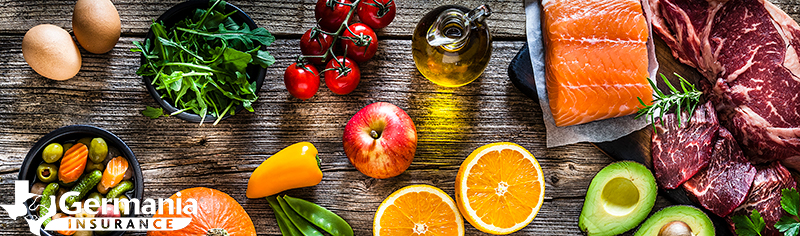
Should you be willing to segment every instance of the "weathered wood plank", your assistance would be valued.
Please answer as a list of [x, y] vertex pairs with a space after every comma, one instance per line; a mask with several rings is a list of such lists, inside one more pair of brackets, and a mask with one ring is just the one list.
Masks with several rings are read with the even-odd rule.
[[[108, 129], [127, 142], [143, 165], [147, 197], [167, 197], [179, 189], [200, 186], [208, 186], [224, 191], [239, 200], [252, 217], [260, 234], [278, 234], [272, 214], [264, 199], [245, 199], [244, 192], [250, 172], [263, 160], [284, 147], [299, 141], [311, 141], [319, 148], [325, 177], [319, 186], [288, 191], [290, 195], [312, 200], [340, 214], [355, 227], [358, 235], [370, 235], [374, 211], [383, 199], [395, 190], [407, 185], [421, 183], [435, 185], [453, 196], [455, 176], [462, 161], [471, 151], [484, 144], [501, 141], [516, 142], [527, 148], [539, 159], [546, 176], [546, 203], [536, 219], [522, 234], [552, 232], [569, 235], [578, 233], [576, 221], [586, 188], [594, 173], [611, 161], [588, 143], [547, 150], [544, 145], [544, 131], [539, 107], [512, 86], [507, 78], [506, 67], [523, 42], [495, 42], [493, 57], [484, 75], [472, 84], [456, 89], [438, 87], [421, 77], [411, 60], [409, 40], [381, 40], [375, 60], [362, 65], [362, 81], [357, 90], [348, 96], [333, 95], [326, 87], [306, 103], [289, 96], [282, 83], [282, 73], [298, 52], [298, 40], [280, 39], [269, 49], [279, 60], [269, 70], [254, 113], [240, 114], [215, 126], [200, 126], [174, 118], [151, 120], [138, 113], [147, 105], [156, 106], [135, 72], [139, 65], [138, 55], [129, 51], [135, 38], [124, 37], [112, 52], [102, 55], [84, 54], [84, 66], [76, 78], [61, 82], [52, 81], [39, 76], [26, 65], [20, 51], [21, 35], [0, 36], [0, 69], [5, 73], [0, 79], [0, 162], [1, 192], [10, 190], [21, 162], [28, 150], [38, 138], [59, 127], [72, 124], [90, 124]], [[361, 107], [375, 101], [389, 101], [405, 109], [415, 122], [419, 135], [417, 155], [409, 170], [397, 177], [385, 180], [371, 179], [356, 171], [344, 155], [341, 140], [344, 124]], [[1, 219], [7, 227], [2, 233], [26, 231], [23, 223]], [[0, 202], [10, 202], [10, 196], [2, 196]], [[470, 226], [470, 236], [479, 233]]]
[[[424, 14], [440, 5], [455, 4], [473, 8], [485, 3], [492, 8], [493, 14], [487, 21], [494, 36], [500, 38], [510, 38], [521, 39], [525, 37], [525, 23], [523, 3], [517, 0], [467, 1], [443, 0], [428, 1], [418, 0], [397, 0], [397, 15], [394, 21], [387, 27], [378, 31], [379, 36], [385, 36], [409, 38], [417, 24]], [[314, 11], [316, 1], [312, 0], [247, 1], [239, 0], [229, 1], [239, 7], [254, 19], [258, 25], [264, 27], [275, 35], [298, 37], [315, 24]], [[0, 33], [22, 34], [35, 25], [47, 23], [56, 25], [66, 29], [71, 32], [71, 21], [75, 0], [41, 1], [26, 1], [0, 0], [0, 6], [4, 7], [0, 14]], [[123, 34], [132, 35], [144, 35], [149, 29], [150, 23], [171, 7], [183, 1], [179, 0], [160, 1], [156, 0], [113, 0], [121, 18]]]

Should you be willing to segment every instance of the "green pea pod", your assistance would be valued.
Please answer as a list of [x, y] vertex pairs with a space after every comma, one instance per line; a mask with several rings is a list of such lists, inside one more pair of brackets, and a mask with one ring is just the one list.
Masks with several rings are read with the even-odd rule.
[[130, 190], [133, 189], [133, 183], [129, 180], [127, 180], [120, 183], [115, 187], [110, 190], [106, 196], [106, 198], [111, 199], [117, 198], [117, 197]]
[[275, 196], [270, 196], [266, 198], [275, 213], [276, 217], [282, 235], [287, 236], [302, 236], [302, 234], [288, 219], [278, 201]]
[[318, 205], [305, 200], [288, 196], [284, 196], [284, 199], [289, 206], [298, 214], [310, 222], [334, 236], [353, 236], [354, 234], [350, 225], [340, 217], [334, 213]]
[[86, 174], [71, 190], [80, 194], [77, 196], [71, 196], [66, 199], [67, 206], [72, 206], [72, 204], [79, 201], [85, 197], [87, 193], [97, 185], [100, 181], [102, 177], [102, 172], [95, 170], [90, 173]]
[[[54, 195], [57, 191], [58, 191], [59, 187], [58, 183], [51, 183], [46, 186], [41, 198], [39, 206], [39, 217], [43, 217], [49, 212], [48, 208], [50, 207], [51, 201], [50, 196]], [[48, 219], [44, 219], [43, 226], [45, 226], [52, 220], [48, 218]]]
[[299, 215], [286, 203], [285, 199], [281, 197], [276, 197], [280, 205], [287, 217], [294, 226], [306, 236], [325, 236], [316, 229], [315, 229], [313, 225], [305, 219]]

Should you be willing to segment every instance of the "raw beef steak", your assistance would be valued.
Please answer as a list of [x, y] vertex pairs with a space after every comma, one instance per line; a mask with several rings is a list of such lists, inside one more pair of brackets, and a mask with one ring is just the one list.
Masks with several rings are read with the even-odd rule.
[[720, 128], [718, 132], [718, 138], [713, 150], [708, 167], [700, 171], [693, 177], [684, 183], [684, 188], [704, 207], [718, 216], [725, 217], [744, 201], [753, 182], [756, 172], [756, 170], [744, 156], [741, 150], [729, 131], [724, 128]]
[[772, 4], [764, 0], [650, 0], [650, 6], [654, 13], [653, 26], [656, 33], [660, 35], [672, 50], [674, 56], [683, 62], [697, 68], [707, 79], [710, 85], [706, 90], [719, 112], [720, 123], [730, 131], [748, 155], [757, 161], [782, 160], [792, 168], [800, 169], [800, 94], [800, 58], [800, 26], [785, 13]]
[[733, 229], [730, 218], [735, 215], [749, 215], [753, 210], [757, 210], [763, 218], [767, 226], [764, 236], [769, 235], [782, 235], [772, 226], [777, 222], [784, 212], [780, 204], [781, 196], [781, 190], [785, 188], [796, 188], [796, 183], [789, 171], [778, 162], [774, 162], [765, 166], [756, 166], [757, 172], [747, 198], [745, 202], [726, 218]]
[[674, 113], [664, 115], [662, 120], [656, 122], [656, 129], [652, 137], [651, 152], [653, 159], [654, 174], [659, 185], [667, 189], [675, 189], [702, 169], [708, 165], [719, 126], [711, 101], [697, 107], [691, 120], [687, 123], [688, 114], [683, 113], [680, 128]]

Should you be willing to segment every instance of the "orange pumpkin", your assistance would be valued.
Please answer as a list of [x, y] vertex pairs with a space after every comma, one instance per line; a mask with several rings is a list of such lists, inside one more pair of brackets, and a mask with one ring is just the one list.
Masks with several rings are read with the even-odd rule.
[[[194, 198], [197, 202], [197, 210], [195, 214], [186, 214], [186, 212], [182, 212], [178, 215], [178, 210], [174, 208], [174, 214], [169, 214], [169, 209], [164, 209], [161, 214], [156, 214], [152, 217], [188, 217], [192, 218], [191, 223], [186, 227], [182, 229], [173, 231], [152, 231], [147, 233], [148, 236], [225, 236], [252, 236], [256, 235], [255, 228], [249, 216], [237, 201], [225, 193], [217, 190], [203, 187], [198, 187], [181, 190], [181, 201], [185, 204], [187, 199]], [[173, 201], [177, 201], [177, 193], [170, 197]], [[168, 204], [164, 204], [162, 209]]]

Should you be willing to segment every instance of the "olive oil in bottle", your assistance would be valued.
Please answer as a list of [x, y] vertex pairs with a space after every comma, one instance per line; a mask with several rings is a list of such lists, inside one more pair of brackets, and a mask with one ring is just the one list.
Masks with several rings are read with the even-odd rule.
[[492, 46], [491, 35], [485, 23], [485, 18], [492, 14], [490, 8], [484, 4], [471, 11], [463, 6], [448, 5], [439, 7], [426, 14], [416, 27], [412, 39], [412, 54], [417, 68], [425, 78], [439, 85], [449, 87], [459, 87], [470, 83], [478, 78], [483, 72], [486, 67], [491, 56]]

